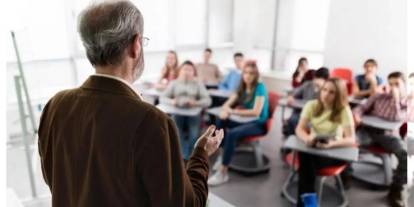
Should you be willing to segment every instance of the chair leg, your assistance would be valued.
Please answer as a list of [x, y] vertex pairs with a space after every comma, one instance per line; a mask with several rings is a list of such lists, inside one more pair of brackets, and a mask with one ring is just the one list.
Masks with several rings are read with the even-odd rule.
[[320, 178], [318, 190], [318, 206], [321, 206], [321, 204], [323, 193], [323, 189], [326, 178], [327, 177], [323, 176]]
[[341, 205], [339, 206], [342, 207], [347, 207], [349, 204], [347, 197], [345, 193], [345, 189], [341, 178], [340, 175], [336, 175], [335, 178], [338, 185], [339, 191], [341, 195], [342, 201]]
[[292, 196], [289, 192], [288, 190], [290, 185], [292, 184], [297, 173], [297, 172], [293, 170], [289, 175], [288, 179], [286, 181], [283, 185], [282, 191], [282, 195], [291, 203], [295, 205], [297, 204], [297, 199]]
[[392, 168], [392, 163], [391, 156], [388, 154], [383, 154], [380, 156], [383, 162], [384, 175], [385, 179], [385, 183], [386, 185], [390, 185], [392, 182], [392, 173], [393, 175]]
[[255, 158], [257, 164], [258, 165], [256, 166], [260, 168], [264, 166], [263, 155], [262, 150], [258, 141], [257, 141], [253, 143], [253, 147]]

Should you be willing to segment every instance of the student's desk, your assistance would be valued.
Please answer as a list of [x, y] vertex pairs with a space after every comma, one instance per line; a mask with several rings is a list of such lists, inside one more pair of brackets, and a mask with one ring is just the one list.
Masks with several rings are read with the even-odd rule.
[[359, 99], [352, 96], [350, 96], [348, 97], [348, 101], [350, 104], [359, 105], [365, 103], [367, 99]]
[[235, 207], [221, 198], [210, 192], [208, 195], [208, 198], [206, 207]]
[[136, 90], [137, 88], [137, 92], [142, 94], [143, 96], [147, 96], [151, 97], [155, 99], [157, 99], [161, 96], [162, 92], [161, 90], [155, 89], [157, 88], [150, 86], [153, 84], [149, 83], [140, 83], [132, 85]]
[[213, 89], [209, 89], [211, 90], [208, 90], [209, 94], [212, 96], [224, 98], [229, 98], [234, 92], [226, 90]]
[[375, 116], [365, 115], [361, 117], [361, 123], [364, 125], [377, 128], [379, 129], [388, 130], [397, 130], [401, 127], [404, 122], [402, 121], [394, 121], [396, 122], [385, 120], [383, 119]]
[[[377, 156], [383, 158], [380, 160], [374, 156], [374, 157], [369, 153], [367, 154], [361, 154], [359, 162], [353, 163], [352, 165], [354, 178], [374, 185], [381, 186], [389, 186], [392, 181], [392, 164], [391, 160], [387, 158], [387, 155], [381, 156]], [[394, 122], [385, 120], [381, 118], [374, 116], [369, 116], [365, 115], [361, 117], [361, 124], [367, 126], [385, 130], [397, 130], [401, 127], [404, 122], [402, 121], [398, 121]]]
[[201, 107], [181, 108], [166, 104], [161, 104], [157, 105], [157, 108], [164, 112], [168, 114], [174, 115], [191, 116], [196, 116], [200, 114], [202, 110], [202, 107]]
[[[232, 114], [231, 113], [229, 118], [232, 122], [233, 121], [240, 123], [246, 123], [251, 122], [259, 119], [257, 118], [259, 117], [248, 117]], [[207, 113], [211, 114], [215, 116], [219, 117], [220, 111], [221, 111], [221, 107], [215, 107], [207, 110]]]
[[309, 154], [318, 155], [318, 156], [332, 158], [349, 162], [357, 161], [358, 159], [358, 155], [359, 151], [357, 147], [344, 147], [340, 148], [322, 149], [315, 148], [306, 146], [306, 144], [296, 136], [292, 135], [287, 140], [284, 144], [283, 147], [289, 149], [300, 152], [304, 152]]
[[[292, 134], [286, 141], [283, 145], [283, 148], [290, 149], [294, 151], [302, 152], [323, 157], [331, 158], [348, 162], [353, 162], [358, 160], [359, 151], [357, 147], [345, 147], [341, 148], [321, 149], [306, 146], [306, 144], [296, 136]], [[296, 173], [295, 167], [292, 166], [289, 176], [283, 186], [282, 191], [282, 195], [288, 200], [292, 203], [295, 203], [296, 198], [291, 195], [295, 194], [292, 191], [293, 189], [289, 187], [294, 180]], [[329, 205], [323, 205], [326, 206], [337, 206], [339, 205], [330, 203]], [[335, 196], [336, 194], [335, 192], [329, 196]], [[295, 161], [292, 162], [295, 163]]]

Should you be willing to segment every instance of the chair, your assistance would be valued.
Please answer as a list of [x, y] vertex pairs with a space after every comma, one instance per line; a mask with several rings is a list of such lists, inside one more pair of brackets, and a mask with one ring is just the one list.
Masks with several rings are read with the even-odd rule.
[[[342, 201], [341, 202], [340, 207], [344, 207], [348, 206], [349, 202], [347, 198], [345, 193], [345, 189], [340, 175], [346, 168], [348, 164], [342, 164], [344, 165], [332, 166], [326, 167], [319, 170], [318, 174], [319, 180], [317, 189], [318, 191], [317, 193], [319, 198], [318, 202], [319, 202], [318, 206], [321, 206], [321, 202], [323, 197], [323, 189], [326, 179], [330, 177], [334, 177], [336, 181], [338, 190]], [[289, 191], [289, 187], [293, 184], [295, 178], [300, 164], [300, 160], [296, 158], [296, 152], [291, 152], [286, 156], [286, 160], [288, 164], [292, 170], [288, 178], [283, 186], [281, 195], [293, 204], [297, 205], [297, 201], [296, 197], [292, 196]]]
[[262, 149], [260, 145], [260, 140], [266, 136], [271, 129], [273, 121], [273, 115], [278, 103], [280, 95], [273, 92], [269, 92], [268, 96], [269, 106], [269, 117], [266, 123], [266, 133], [262, 135], [247, 137], [240, 142], [238, 147], [235, 151], [232, 161], [229, 166], [230, 169], [240, 172], [247, 175], [268, 172], [270, 169], [270, 162], [268, 158], [264, 155]]
[[[364, 153], [370, 154], [379, 159], [379, 161], [373, 158], [369, 159], [361, 159], [357, 162], [352, 164], [353, 171], [353, 177], [356, 179], [375, 186], [378, 187], [387, 187], [391, 186], [393, 173], [392, 154], [380, 146], [374, 145], [364, 146], [360, 148]], [[407, 123], [404, 123], [399, 130], [401, 138], [405, 138], [407, 131]]]
[[334, 68], [331, 72], [331, 77], [334, 77], [342, 79], [346, 81], [347, 91], [348, 89], [348, 95], [351, 95], [352, 93], [353, 81], [353, 77], [352, 70], [349, 68]]

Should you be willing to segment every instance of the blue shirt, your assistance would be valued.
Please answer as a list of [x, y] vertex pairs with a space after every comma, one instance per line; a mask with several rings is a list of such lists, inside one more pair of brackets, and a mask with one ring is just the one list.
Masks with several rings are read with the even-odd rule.
[[[366, 90], [370, 88], [370, 84], [365, 80], [365, 75], [363, 74], [361, 74], [356, 76], [355, 80], [358, 86], [359, 90]], [[376, 76], [377, 83], [378, 85], [382, 85], [383, 83], [383, 79], [378, 76]]]
[[263, 123], [267, 121], [269, 114], [269, 109], [268, 96], [267, 91], [264, 84], [260, 82], [259, 82], [254, 92], [253, 97], [250, 101], [244, 102], [243, 103], [244, 108], [249, 109], [253, 109], [255, 101], [255, 99], [259, 96], [263, 96], [264, 98], [264, 102], [262, 110], [259, 117], [259, 122]]
[[237, 91], [238, 88], [240, 83], [241, 77], [241, 72], [237, 69], [232, 69], [224, 78], [219, 84], [218, 89], [221, 90], [233, 91]]

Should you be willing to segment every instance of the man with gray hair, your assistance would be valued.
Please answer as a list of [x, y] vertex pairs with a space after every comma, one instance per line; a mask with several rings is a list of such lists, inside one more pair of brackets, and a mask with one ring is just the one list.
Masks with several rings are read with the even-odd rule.
[[143, 71], [144, 65], [142, 46], [145, 40], [143, 36], [143, 19], [139, 10], [129, 1], [111, 1], [92, 5], [80, 14], [79, 31], [88, 59], [97, 72], [88, 78], [81, 87], [59, 92], [49, 101], [43, 111], [39, 128], [39, 150], [44, 178], [52, 193], [52, 205], [61, 207], [122, 206], [205, 206], [208, 193], [207, 181], [209, 168], [208, 157], [216, 151], [223, 138], [223, 131], [211, 126], [197, 141], [194, 151], [187, 164], [183, 163], [177, 131], [174, 122], [155, 107], [144, 102], [141, 97], [131, 86]]

